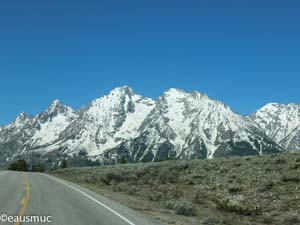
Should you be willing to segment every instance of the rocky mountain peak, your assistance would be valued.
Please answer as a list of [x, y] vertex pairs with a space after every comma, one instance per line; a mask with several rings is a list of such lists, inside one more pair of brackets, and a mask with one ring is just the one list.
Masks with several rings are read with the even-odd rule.
[[176, 98], [180, 98], [184, 97], [188, 95], [188, 93], [180, 89], [172, 88], [168, 89], [168, 90], [164, 92], [162, 97], [166, 97], [165, 98], [169, 97]]
[[108, 96], [116, 96], [114, 95], [121, 96], [125, 96], [123, 95], [132, 96], [136, 94], [134, 93], [133, 89], [128, 86], [125, 85], [125, 86], [118, 87], [114, 89], [110, 92]]
[[55, 100], [48, 106], [47, 111], [50, 112], [54, 112], [60, 110], [60, 108], [63, 108], [63, 106], [60, 102], [59, 100]]
[[[53, 153], [72, 155], [79, 151], [85, 151], [88, 157], [93, 157], [105, 161], [110, 161], [114, 158], [123, 157], [132, 162], [147, 161], [161, 161], [167, 159], [181, 159], [208, 158], [232, 155], [248, 155], [280, 152], [284, 149], [298, 149], [299, 141], [299, 129], [292, 129], [299, 120], [297, 105], [281, 106], [273, 103], [261, 109], [255, 116], [245, 117], [235, 113], [227, 106], [221, 102], [211, 99], [205, 94], [195, 91], [189, 93], [179, 89], [171, 88], [155, 101], [149, 98], [145, 98], [137, 94], [129, 86], [125, 86], [112, 89], [108, 94], [94, 100], [88, 105], [75, 112], [69, 107], [64, 105], [58, 100], [54, 100], [44, 112], [34, 116], [28, 117], [24, 113], [20, 114], [14, 123], [0, 130], [0, 162], [1, 160], [1, 149], [5, 149], [7, 156], [21, 154], [20, 149], [26, 148], [26, 152], [38, 152], [42, 155]], [[285, 144], [275, 141], [278, 136], [277, 132], [281, 133], [280, 140], [284, 140]]]
[[9, 126], [13, 126], [11, 125], [17, 126], [21, 126], [25, 125], [27, 121], [28, 121], [30, 117], [23, 112], [21, 112], [17, 117], [14, 122], [8, 125]]
[[67, 106], [62, 104], [59, 100], [57, 100], [57, 99], [53, 101], [44, 112], [39, 115], [42, 117], [50, 117], [52, 118], [60, 114], [63, 114], [67, 116], [72, 116], [73, 113], [74, 115], [74, 110], [71, 108]]
[[291, 103], [286, 105], [277, 103], [269, 103], [258, 110], [253, 114], [249, 118], [253, 121], [260, 126], [260, 127], [268, 136], [274, 140], [281, 146], [290, 151], [300, 150], [300, 145], [298, 135], [300, 135], [298, 131], [300, 127], [300, 104]]
[[21, 112], [17, 117], [16, 120], [22, 121], [26, 119], [27, 117], [28, 119], [28, 117], [25, 112]]
[[208, 99], [209, 98], [206, 94], [199, 92], [195, 90], [192, 92], [191, 91], [191, 96], [196, 99]]

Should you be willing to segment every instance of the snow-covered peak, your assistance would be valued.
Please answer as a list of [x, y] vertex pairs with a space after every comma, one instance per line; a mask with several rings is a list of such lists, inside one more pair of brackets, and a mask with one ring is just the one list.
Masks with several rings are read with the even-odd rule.
[[220, 105], [225, 108], [229, 110], [231, 110], [230, 107], [221, 102], [220, 101], [209, 98], [205, 93], [200, 92], [196, 90], [192, 91], [191, 93], [184, 91], [180, 89], [170, 88], [159, 98], [159, 100], [164, 99], [178, 99], [184, 99], [182, 100], [190, 99], [188, 100], [197, 104], [202, 103], [208, 104], [207, 103], [211, 104]]
[[276, 119], [276, 123], [280, 123], [281, 125], [288, 126], [292, 126], [287, 130], [290, 130], [294, 128], [299, 125], [300, 125], [300, 104], [296, 104], [292, 103], [287, 105], [275, 103], [270, 103], [257, 110], [251, 117], [264, 128], [271, 122], [275, 122]]
[[191, 91], [191, 96], [197, 99], [204, 99], [202, 98], [208, 99], [209, 98], [206, 94], [199, 92], [195, 90], [192, 92]]
[[34, 127], [35, 125], [36, 130], [34, 130], [33, 135], [29, 142], [30, 146], [36, 148], [40, 146], [46, 146], [55, 142], [59, 140], [60, 133], [64, 131], [77, 117], [77, 115], [72, 108], [64, 105], [58, 100], [54, 100], [48, 107], [45, 111], [39, 114], [34, 117], [35, 122]]
[[124, 86], [118, 87], [112, 90], [109, 94], [110, 95], [133, 95], [135, 94], [133, 90], [133, 89], [126, 85]]
[[108, 108], [119, 103], [126, 98], [130, 98], [135, 95], [134, 91], [130, 88], [128, 86], [124, 86], [122, 87], [118, 87], [109, 92], [109, 94], [102, 96], [101, 97], [94, 100], [93, 100], [89, 106], [90, 110], [92, 108], [98, 108], [104, 110], [105, 110], [106, 106]]
[[6, 127], [21, 127], [23, 126], [29, 121], [30, 117], [23, 112], [21, 112], [17, 117], [14, 122], [11, 122], [13, 123], [7, 125]]
[[194, 91], [190, 93], [183, 90], [174, 88], [171, 88], [164, 92], [161, 98], [166, 98], [170, 97], [174, 99], [177, 98], [187, 98], [191, 97], [199, 100], [202, 99], [209, 99], [209, 98], [206, 94], [199, 92], [195, 90]]
[[163, 95], [167, 95], [168, 96], [173, 95], [174, 97], [186, 95], [188, 93], [183, 90], [174, 88], [169, 88], [169, 89], [165, 91]]
[[249, 117], [255, 122], [265, 131], [267, 135], [278, 143], [287, 146], [287, 143], [280, 143], [288, 139], [285, 138], [288, 136], [291, 138], [288, 140], [292, 140], [291, 135], [296, 132], [293, 132], [300, 127], [300, 104], [291, 103], [286, 105], [282, 104], [274, 103], [269, 103], [254, 113], [254, 114]]
[[125, 112], [134, 112], [135, 110], [134, 106], [135, 104], [133, 103], [140, 103], [147, 104], [150, 106], [154, 104], [153, 100], [149, 98], [145, 98], [139, 95], [135, 94], [135, 93], [131, 88], [127, 86], [122, 86], [124, 87], [119, 87], [112, 90], [110, 93], [92, 101], [85, 111], [90, 116], [97, 119], [101, 119], [102, 120], [104, 118], [100, 118], [104, 115], [107, 115], [107, 113], [116, 115], [124, 111]]
[[22, 112], [17, 116], [16, 120], [19, 121], [23, 121], [27, 119], [28, 117], [25, 112]]
[[142, 130], [149, 138], [148, 143], [150, 146], [155, 145], [157, 149], [159, 144], [165, 141], [174, 146], [174, 150], [178, 156], [182, 154], [183, 149], [191, 148], [193, 143], [198, 141], [202, 148], [207, 150], [207, 157], [211, 157], [218, 148], [222, 148], [221, 144], [221, 140], [227, 141], [235, 135], [235, 142], [249, 141], [249, 137], [252, 132], [256, 132], [256, 128], [254, 127], [252, 122], [247, 121], [244, 117], [234, 113], [228, 106], [218, 101], [211, 99], [206, 95], [196, 91], [189, 93], [176, 89], [169, 89], [158, 100], [155, 107], [143, 123]]
[[55, 101], [54, 99], [48, 107], [47, 110], [51, 111], [55, 111], [55, 110], [60, 108], [63, 107], [62, 103], [57, 99], [55, 99]]
[[57, 99], [53, 100], [53, 101], [51, 105], [56, 106], [61, 105], [61, 102]]
[[300, 113], [300, 104], [292, 103], [287, 104], [273, 103], [268, 103], [257, 111], [257, 113], [264, 112], [262, 111], [269, 112], [277, 112], [285, 110], [286, 111], [293, 111], [293, 113]]
[[[61, 154], [67, 154], [71, 155], [82, 150], [86, 151], [89, 156], [110, 157], [110, 152], [114, 150], [116, 155], [128, 154], [129, 161], [139, 161], [164, 160], [168, 158], [207, 158], [229, 155], [261, 154], [265, 152], [277, 152], [282, 149], [264, 134], [264, 130], [250, 119], [235, 113], [227, 106], [221, 102], [211, 99], [205, 94], [195, 91], [189, 93], [179, 89], [171, 88], [155, 101], [138, 95], [128, 86], [115, 88], [107, 94], [94, 100], [88, 105], [75, 112], [72, 108], [64, 105], [58, 100], [54, 100], [45, 111], [35, 116], [27, 116], [23, 113], [19, 115], [15, 121], [9, 125], [0, 129], [0, 150], [10, 151], [14, 154], [19, 154], [23, 151], [37, 151], [45, 155], [53, 151], [57, 151]], [[274, 103], [266, 106], [257, 112], [257, 118], [271, 124], [271, 128], [278, 126], [278, 120], [280, 125], [278, 130], [292, 130], [295, 124], [299, 119], [299, 105], [293, 104], [282, 106]], [[280, 145], [289, 148], [295, 148], [300, 145], [298, 139], [293, 137], [299, 137], [300, 129], [296, 129], [285, 136], [286, 144]], [[286, 126], [282, 121], [289, 121]], [[11, 145], [15, 149], [10, 149]]]
[[95, 155], [101, 153], [105, 150], [116, 146], [123, 140], [129, 140], [138, 134], [138, 129], [146, 117], [153, 108], [155, 103], [152, 99], [148, 99], [136, 94], [132, 89], [127, 86], [116, 88], [106, 95], [103, 96], [94, 100], [86, 107], [81, 109], [79, 113], [79, 118], [71, 124], [71, 126], [64, 133], [67, 135], [71, 133], [76, 137], [76, 141], [67, 143], [70, 149], [75, 148], [86, 149], [89, 155]]
[[49, 118], [47, 117], [52, 118], [60, 114], [62, 114], [68, 117], [73, 117], [75, 113], [75, 112], [71, 107], [64, 105], [58, 100], [54, 100], [48, 107], [44, 112], [37, 116], [44, 119], [46, 118], [44, 117]]

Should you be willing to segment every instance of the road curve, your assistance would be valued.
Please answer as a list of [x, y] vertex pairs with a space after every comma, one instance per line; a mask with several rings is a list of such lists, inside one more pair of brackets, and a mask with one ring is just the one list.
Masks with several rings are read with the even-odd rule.
[[[139, 213], [120, 204], [89, 190], [73, 183], [45, 174], [39, 173], [28, 173], [5, 171], [0, 173], [0, 225], [21, 225], [25, 224], [34, 225], [46, 224], [61, 225], [161, 225], [158, 222], [149, 220]], [[1, 221], [2, 214], [10, 216], [22, 216], [22, 218], [33, 216], [42, 216], [41, 219], [48, 218], [48, 222], [22, 222], [18, 221], [8, 222]]]

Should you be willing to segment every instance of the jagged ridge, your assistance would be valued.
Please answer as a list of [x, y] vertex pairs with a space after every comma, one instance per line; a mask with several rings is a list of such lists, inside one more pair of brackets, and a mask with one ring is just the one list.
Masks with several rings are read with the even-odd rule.
[[195, 91], [190, 93], [175, 89], [170, 89], [155, 101], [136, 94], [131, 88], [125, 86], [114, 89], [107, 95], [94, 100], [88, 105], [76, 111], [61, 104], [57, 99], [42, 113], [35, 116], [31, 116], [21, 113], [13, 123], [0, 128], [0, 161], [5, 161], [21, 155], [35, 153], [49, 157], [49, 153], [56, 156], [65, 155], [73, 155], [79, 152], [85, 152], [87, 156], [96, 158], [106, 162], [116, 161], [123, 157], [132, 162], [145, 161], [160, 161], [168, 159], [179, 159], [208, 158], [232, 155], [249, 155], [288, 151], [299, 151], [299, 105], [287, 105], [269, 104], [250, 116], [246, 117], [236, 114], [226, 105], [218, 101], [210, 99], [207, 95]]

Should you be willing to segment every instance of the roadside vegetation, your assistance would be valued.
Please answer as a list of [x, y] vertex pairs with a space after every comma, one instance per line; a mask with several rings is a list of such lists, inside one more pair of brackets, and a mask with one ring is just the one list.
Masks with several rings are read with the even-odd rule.
[[[49, 168], [46, 164], [38, 161], [39, 162], [32, 162], [28, 163], [26, 160], [22, 159], [18, 159], [18, 160], [13, 161], [8, 165], [7, 169], [13, 171], [33, 172], [43, 172], [51, 170], [55, 170], [53, 168]], [[68, 163], [67, 159], [63, 159], [60, 163], [60, 166], [55, 168], [65, 169], [68, 168]]]
[[11, 162], [8, 167], [8, 170], [14, 171], [33, 172], [44, 172], [45, 170], [45, 165], [41, 163], [34, 164], [28, 165], [28, 164], [25, 160], [21, 159], [18, 159], [18, 160]]
[[17, 171], [28, 171], [28, 166], [25, 160], [20, 159], [18, 160], [13, 162], [9, 164], [8, 169], [8, 170]]
[[158, 163], [120, 164], [121, 165], [62, 169], [52, 172], [53, 174], [71, 181], [76, 182], [133, 208], [147, 213], [155, 217], [165, 224], [229, 225], [300, 225], [300, 154], [274, 154], [272, 155], [232, 158], [222, 158], [207, 160], [179, 161], [169, 161]]

